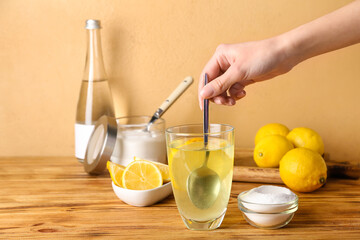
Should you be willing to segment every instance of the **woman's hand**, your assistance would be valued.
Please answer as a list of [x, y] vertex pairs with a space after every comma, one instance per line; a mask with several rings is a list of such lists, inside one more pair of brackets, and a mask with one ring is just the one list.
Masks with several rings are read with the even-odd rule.
[[[231, 106], [235, 105], [236, 101], [242, 98], [246, 95], [244, 88], [248, 85], [257, 82], [269, 79], [289, 71], [295, 65], [295, 61], [290, 60], [290, 57], [287, 53], [288, 47], [286, 42], [279, 37], [260, 41], [240, 43], [238, 44], [223, 44], [218, 46], [214, 54], [204, 68], [201, 74], [199, 84], [198, 91], [200, 108], [202, 109], [203, 99], [211, 99], [214, 103]], [[206, 72], [209, 77], [209, 83], [204, 87], [203, 77]]]

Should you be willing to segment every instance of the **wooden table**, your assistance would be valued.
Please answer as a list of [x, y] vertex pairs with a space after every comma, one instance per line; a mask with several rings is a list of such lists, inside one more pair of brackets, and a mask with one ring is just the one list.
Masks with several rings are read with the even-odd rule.
[[283, 228], [275, 230], [265, 230], [252, 227], [243, 218], [237, 206], [237, 195], [241, 192], [262, 184], [234, 182], [232, 187], [231, 196], [226, 216], [220, 228], [211, 232], [205, 231], [191, 231], [186, 228], [181, 219], [172, 196], [151, 207], [134, 207], [121, 202], [114, 194], [111, 187], [111, 181], [108, 174], [95, 177], [87, 175], [74, 157], [23, 157], [21, 158], [0, 158], [0, 171], [1, 190], [0, 201], [0, 239], [19, 239], [23, 238], [38, 239], [90, 239], [94, 238], [101, 239], [189, 239], [194, 238], [205, 239], [360, 239], [360, 180], [329, 180], [326, 186], [312, 193], [305, 194], [299, 193], [299, 208], [290, 224]]

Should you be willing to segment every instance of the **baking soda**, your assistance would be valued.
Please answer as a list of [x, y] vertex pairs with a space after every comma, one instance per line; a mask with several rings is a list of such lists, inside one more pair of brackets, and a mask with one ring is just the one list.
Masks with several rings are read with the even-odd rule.
[[135, 156], [139, 158], [162, 163], [166, 163], [166, 148], [164, 132], [151, 132], [140, 130], [131, 130], [127, 131], [118, 131], [117, 139], [115, 144], [115, 148], [113, 154], [111, 158], [112, 161], [121, 165], [126, 166], [131, 162], [132, 162]]
[[285, 225], [290, 221], [294, 214], [297, 209], [297, 196], [293, 192], [286, 188], [268, 185], [265, 185], [252, 189], [245, 194], [240, 197], [241, 204], [248, 210], [242, 210], [244, 214], [248, 219], [250, 224], [261, 227], [268, 228], [276, 228]]
[[253, 203], [264, 204], [282, 204], [290, 202], [296, 199], [296, 195], [288, 189], [283, 187], [274, 186], [268, 185], [264, 185], [259, 187], [251, 189], [247, 194], [242, 197], [242, 200]]

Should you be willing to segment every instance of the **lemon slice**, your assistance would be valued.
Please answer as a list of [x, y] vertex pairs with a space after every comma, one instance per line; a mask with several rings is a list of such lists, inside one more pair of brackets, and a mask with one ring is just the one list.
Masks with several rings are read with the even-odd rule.
[[171, 181], [170, 176], [169, 167], [168, 165], [157, 162], [155, 162], [147, 160], [142, 159], [138, 157], [134, 157], [134, 160], [137, 161], [141, 160], [142, 161], [148, 161], [156, 165], [159, 169], [162, 175], [163, 183], [166, 183]]
[[139, 161], [134, 161], [129, 164], [125, 169], [123, 173], [122, 180], [123, 187], [128, 189], [137, 190], [144, 190], [156, 188], [162, 186], [163, 182], [162, 175], [158, 167], [153, 163], [149, 161], [141, 160], [137, 160]]
[[122, 176], [125, 169], [125, 167], [121, 165], [108, 161], [107, 164], [107, 168], [110, 174], [112, 180], [117, 186], [122, 187]]

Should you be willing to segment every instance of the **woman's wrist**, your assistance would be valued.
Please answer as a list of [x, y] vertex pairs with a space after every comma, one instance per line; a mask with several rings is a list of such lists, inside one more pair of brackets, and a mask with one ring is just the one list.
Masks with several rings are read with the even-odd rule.
[[279, 59], [279, 63], [285, 66], [284, 67], [284, 68], [291, 69], [298, 64], [304, 60], [305, 60], [301, 52], [296, 45], [296, 43], [290, 34], [286, 33], [279, 35], [270, 39], [273, 43], [276, 58]]

